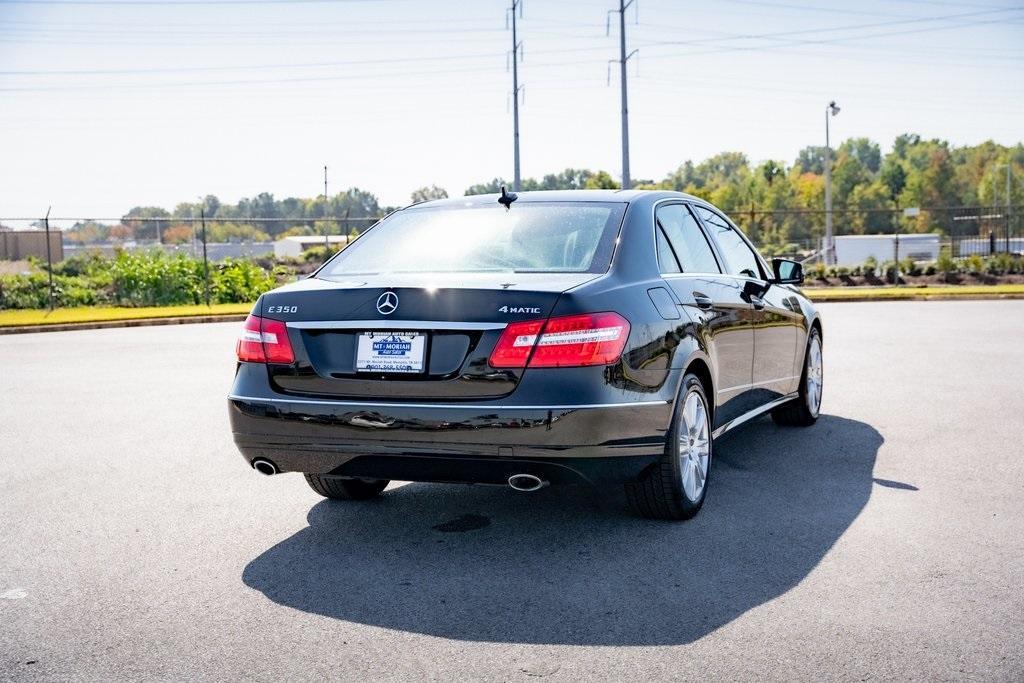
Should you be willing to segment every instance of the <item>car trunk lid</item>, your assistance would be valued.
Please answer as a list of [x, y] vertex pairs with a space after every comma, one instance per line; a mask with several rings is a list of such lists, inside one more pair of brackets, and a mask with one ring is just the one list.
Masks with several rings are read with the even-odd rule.
[[296, 356], [295, 365], [269, 365], [272, 380], [279, 391], [295, 395], [346, 398], [357, 400], [464, 400], [496, 398], [513, 392], [522, 374], [522, 369], [494, 369], [486, 361], [504, 328], [509, 322], [547, 318], [562, 293], [600, 276], [592, 273], [499, 273], [353, 275], [337, 279], [309, 278], [262, 297], [262, 316], [285, 321]]

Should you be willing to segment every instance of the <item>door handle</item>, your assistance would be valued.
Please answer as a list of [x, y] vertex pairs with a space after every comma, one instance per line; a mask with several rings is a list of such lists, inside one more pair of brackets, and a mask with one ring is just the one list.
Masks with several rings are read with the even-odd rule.
[[750, 302], [756, 310], [761, 310], [765, 308], [765, 303], [760, 297], [754, 296], [750, 296]]
[[711, 298], [703, 294], [704, 293], [694, 292], [693, 294], [694, 300], [697, 306], [702, 309], [709, 309], [713, 307], [713, 302]]

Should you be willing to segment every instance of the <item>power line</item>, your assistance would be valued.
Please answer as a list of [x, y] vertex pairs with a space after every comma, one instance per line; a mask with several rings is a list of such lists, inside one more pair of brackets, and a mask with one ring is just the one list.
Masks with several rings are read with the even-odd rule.
[[358, 66], [380, 64], [395, 64], [413, 62], [463, 60], [482, 58], [493, 59], [500, 53], [477, 53], [475, 54], [421, 56], [406, 58], [393, 58], [323, 62], [229, 66], [163, 67], [136, 69], [53, 70], [0, 71], [2, 76], [50, 75], [122, 75], [164, 73], [188, 73], [218, 71], [249, 70], [260, 70], [282, 68], [316, 68], [346, 66]]
[[[1024, 8], [1005, 8], [1001, 9], [963, 13], [933, 17], [918, 18], [831, 27], [794, 30], [756, 34], [735, 34], [723, 37], [700, 38], [675, 41], [662, 41], [651, 45], [697, 45], [727, 41], [770, 39], [799, 35], [827, 33], [839, 31], [848, 31], [927, 22], [946, 21], [954, 21], [965, 18], [999, 13], [1024, 11]], [[806, 41], [810, 43], [847, 40], [873, 36], [842, 36], [832, 39], [826, 39], [819, 41]], [[950, 28], [958, 28], [966, 24], [956, 25], [923, 30], [944, 30]], [[888, 33], [876, 35], [899, 35], [902, 33]]]
[[394, 2], [403, 0], [0, 0], [0, 4], [68, 6], [85, 5], [112, 6], [155, 6], [178, 5], [217, 5], [221, 6], [244, 5], [286, 5], [309, 4], [346, 4], [380, 2]]
[[[742, 5], [797, 10], [803, 12], [812, 12], [868, 16], [888, 16], [892, 17], [907, 16], [891, 13], [822, 6], [818, 4], [801, 4], [761, 0], [721, 0], [729, 3]], [[997, 7], [990, 5], [963, 3], [929, 2], [921, 0], [918, 4], [927, 4], [945, 6], [956, 6], [994, 9]], [[914, 0], [900, 0], [905, 3]]]

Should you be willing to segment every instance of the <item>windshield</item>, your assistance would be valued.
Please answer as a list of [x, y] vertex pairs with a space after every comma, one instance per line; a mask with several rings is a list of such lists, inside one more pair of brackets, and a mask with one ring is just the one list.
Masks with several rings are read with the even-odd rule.
[[506, 209], [496, 203], [492, 206], [448, 206], [412, 208], [397, 212], [374, 227], [331, 260], [318, 275], [325, 278], [374, 274], [412, 272], [496, 272], [601, 273], [608, 269], [625, 204], [588, 202], [524, 203]]

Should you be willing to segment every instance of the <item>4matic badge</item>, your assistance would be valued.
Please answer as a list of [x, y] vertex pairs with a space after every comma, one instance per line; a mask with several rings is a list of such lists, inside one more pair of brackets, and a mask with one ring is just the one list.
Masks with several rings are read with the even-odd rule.
[[510, 313], [517, 314], [521, 313], [528, 314], [540, 314], [540, 307], [519, 307], [513, 306], [511, 307], [506, 305], [499, 308], [498, 311], [502, 313]]

